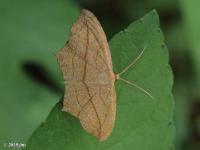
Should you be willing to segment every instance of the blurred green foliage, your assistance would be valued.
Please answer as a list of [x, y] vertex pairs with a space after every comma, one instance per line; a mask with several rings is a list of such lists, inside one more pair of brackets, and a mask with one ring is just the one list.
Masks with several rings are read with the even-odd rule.
[[198, 93], [197, 93], [199, 96], [197, 97], [200, 97], [200, 94], [199, 92], [200, 88], [200, 58], [199, 60], [200, 52], [200, 18], [199, 11], [200, 1], [196, 0], [189, 1], [185, 0], [181, 0], [181, 6], [183, 14], [184, 28], [187, 35], [187, 40], [190, 46], [191, 54], [193, 61], [193, 62], [195, 69], [195, 79], [197, 82], [198, 89]]
[[61, 47], [66, 41], [71, 26], [78, 13], [78, 8], [68, 1], [62, 0], [57, 1], [51, 0], [42, 1], [36, 0], [37, 1], [15, 0], [0, 0], [0, 44], [1, 48], [0, 57], [0, 66], [1, 70], [0, 77], [0, 117], [1, 121], [0, 126], [0, 150], [3, 143], [7, 142], [16, 141], [25, 142], [33, 131], [46, 117], [50, 110], [62, 95], [63, 88], [62, 85], [62, 78], [55, 57], [55, 51]]
[[[199, 86], [200, 67], [199, 50], [200, 31], [199, 24], [199, 0], [193, 0], [122, 0], [76, 0], [76, 4], [69, 0], [34, 0], [0, 0], [0, 44], [1, 48], [0, 59], [0, 66], [2, 70], [0, 74], [0, 143], [18, 140], [22, 142], [26, 140], [32, 132], [45, 118], [52, 107], [57, 101], [62, 94], [63, 89], [62, 80], [54, 55], [56, 50], [63, 46], [68, 37], [70, 27], [79, 13], [79, 8], [86, 8], [92, 11], [99, 19], [109, 39], [116, 33], [127, 27], [130, 23], [139, 18], [152, 9], [156, 9], [159, 14], [161, 22], [161, 27], [163, 30], [166, 38], [166, 42], [170, 51], [170, 60], [173, 70], [175, 78], [174, 92], [176, 103], [175, 115], [174, 119], [176, 123], [176, 140], [177, 150], [199, 150], [200, 135], [199, 126], [200, 106], [199, 101], [200, 97]], [[42, 75], [33, 74], [39, 70], [45, 70], [43, 79], [35, 77]]]

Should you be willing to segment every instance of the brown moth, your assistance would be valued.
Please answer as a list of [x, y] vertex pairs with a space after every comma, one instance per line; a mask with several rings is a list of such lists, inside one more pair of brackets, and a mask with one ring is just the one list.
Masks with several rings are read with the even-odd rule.
[[87, 132], [95, 136], [101, 141], [105, 140], [111, 133], [114, 125], [116, 113], [116, 95], [114, 83], [118, 79], [138, 88], [146, 94], [152, 97], [147, 91], [137, 85], [122, 78], [120, 78], [120, 75], [125, 72], [141, 57], [143, 52], [144, 52], [145, 48], [143, 50], [137, 58], [131, 63], [121, 72], [117, 74], [113, 73], [112, 61], [110, 52], [107, 40], [104, 32], [100, 24], [97, 19], [90, 11], [83, 9], [78, 19], [72, 27], [71, 32], [70, 38], [64, 48], [57, 52], [56, 56], [63, 74], [64, 79], [66, 83], [65, 92], [62, 110], [71, 114], [79, 119], [82, 126]]

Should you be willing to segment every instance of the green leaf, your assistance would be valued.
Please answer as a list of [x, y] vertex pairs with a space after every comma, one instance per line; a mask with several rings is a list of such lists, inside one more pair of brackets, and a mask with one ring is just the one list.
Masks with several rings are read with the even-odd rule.
[[[0, 3], [0, 43], [1, 47], [0, 62], [1, 73], [0, 74], [0, 117], [1, 121], [0, 126], [0, 150], [3, 143], [14, 142], [25, 142], [34, 130], [46, 117], [51, 109], [57, 102], [57, 101], [62, 94], [61, 81], [62, 80], [57, 62], [55, 58], [55, 51], [62, 47], [70, 30], [70, 27], [78, 15], [78, 9], [67, 0], [41, 0], [1, 0]], [[26, 65], [34, 65], [34, 64], [42, 67], [43, 71], [47, 73], [46, 76], [54, 83], [59, 83], [57, 87], [60, 91], [49, 90], [48, 87], [40, 84], [33, 80], [26, 74], [24, 69]], [[36, 74], [38, 70], [34, 70]]]
[[139, 90], [121, 81], [116, 81], [117, 103], [117, 112], [115, 126], [111, 135], [105, 142], [100, 142], [83, 130], [78, 120], [65, 112], [61, 112], [62, 105], [61, 102], [55, 106], [44, 123], [36, 130], [27, 142], [27, 150], [55, 150], [59, 149], [66, 150], [131, 150], [167, 150], [172, 149], [172, 142], [174, 134], [174, 126], [172, 121], [173, 109], [174, 106], [173, 99], [171, 92], [172, 88], [172, 74], [171, 69], [168, 63], [168, 51], [163, 41], [163, 36], [159, 26], [159, 20], [156, 12], [152, 11], [141, 19], [131, 24], [128, 28], [114, 36], [110, 42], [110, 46], [112, 54], [114, 69], [115, 72], [119, 72], [130, 63], [133, 59], [137, 57], [146, 43], [148, 46], [140, 60], [135, 65], [135, 66], [128, 70], [122, 77], [130, 81], [138, 84], [150, 92], [154, 96], [154, 100]]

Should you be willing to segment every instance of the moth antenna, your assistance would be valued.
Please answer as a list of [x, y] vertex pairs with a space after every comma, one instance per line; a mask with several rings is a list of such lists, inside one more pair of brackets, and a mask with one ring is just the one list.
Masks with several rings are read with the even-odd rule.
[[141, 91], [152, 99], [154, 99], [154, 98], [149, 92], [138, 85], [134, 83], [124, 79], [118, 76], [118, 80], [120, 80], [130, 85], [135, 87]]
[[147, 42], [144, 47], [140, 53], [136, 58], [137, 59], [135, 59], [126, 67], [119, 73], [117, 74], [120, 75], [124, 73], [131, 67], [136, 64], [136, 63], [142, 56], [148, 45]]

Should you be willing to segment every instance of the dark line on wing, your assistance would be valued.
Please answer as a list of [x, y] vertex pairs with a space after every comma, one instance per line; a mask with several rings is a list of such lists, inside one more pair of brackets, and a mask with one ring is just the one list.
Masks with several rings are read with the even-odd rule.
[[81, 107], [82, 107], [80, 103], [77, 95], [78, 95], [77, 89], [78, 88], [74, 86], [75, 93], [78, 105]]
[[[80, 55], [75, 52], [74, 52], [76, 56], [83, 60], [84, 62], [85, 63], [91, 66], [95, 69], [100, 72], [102, 70], [97, 69], [94, 65], [90, 63], [85, 61], [83, 56]], [[72, 49], [73, 50], [69, 45], [68, 44], [68, 48]], [[73, 53], [72, 51], [71, 53]]]
[[76, 54], [74, 54], [72, 58], [72, 70], [73, 78], [74, 80], [74, 76], [75, 72], [74, 74], [75, 70], [74, 59]]
[[[100, 42], [101, 43], [96, 36], [94, 30], [93, 32], [94, 26], [93, 29], [91, 28], [90, 27], [91, 31], [91, 32], [95, 38], [95, 39], [98, 44], [100, 48], [101, 49], [105, 49], [101, 46]], [[101, 52], [100, 55], [99, 55], [102, 60], [106, 66], [109, 71], [110, 68], [106, 62], [103, 58], [105, 57], [101, 55]], [[92, 26], [94, 25], [89, 24]], [[98, 33], [98, 32], [97, 31], [97, 33]]]
[[[99, 136], [98, 134], [99, 137], [101, 133], [101, 124], [100, 119], [97, 112], [94, 104], [92, 100], [92, 98], [90, 101], [95, 112], [99, 123], [99, 134], [98, 132]], [[86, 88], [90, 98], [92, 97], [90, 93], [89, 88], [85, 82], [86, 72], [87, 68], [87, 64], [85, 64], [84, 72], [83, 79], [83, 84], [84, 84]], [[86, 61], [86, 59], [88, 50], [89, 42], [89, 32], [87, 22], [85, 22], [87, 27], [87, 41], [85, 55], [84, 57]]]

